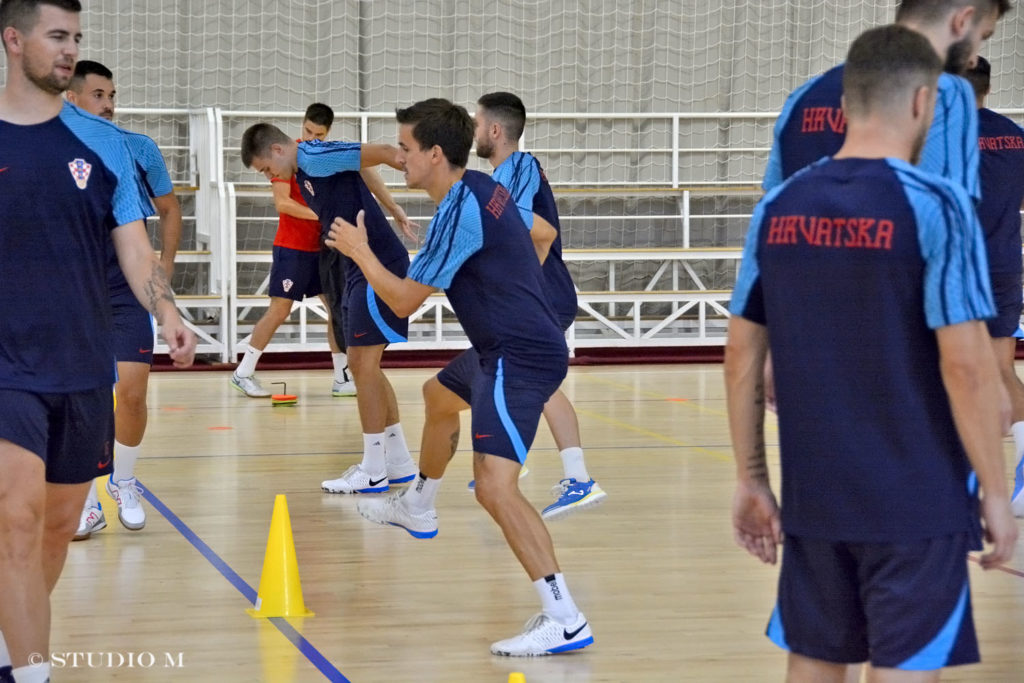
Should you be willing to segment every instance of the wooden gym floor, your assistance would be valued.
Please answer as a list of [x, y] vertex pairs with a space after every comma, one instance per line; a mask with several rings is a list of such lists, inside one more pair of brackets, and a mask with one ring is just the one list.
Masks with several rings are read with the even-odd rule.
[[[535, 592], [494, 524], [466, 489], [471, 470], [467, 415], [462, 448], [449, 466], [438, 501], [440, 532], [434, 540], [416, 540], [400, 529], [373, 525], [357, 515], [355, 497], [320, 493], [319, 481], [337, 476], [361, 457], [361, 437], [354, 398], [331, 398], [328, 371], [263, 372], [263, 385], [282, 380], [300, 399], [294, 407], [271, 407], [268, 400], [248, 399], [229, 386], [229, 374], [205, 372], [155, 373], [150, 384], [150, 421], [137, 471], [149, 499], [146, 529], [132, 533], [119, 525], [114, 504], [102, 493], [108, 528], [74, 545], [53, 598], [52, 651], [65, 658], [53, 681], [362, 681], [506, 683], [511, 672], [524, 672], [527, 683], [639, 681], [781, 681], [785, 657], [762, 635], [772, 607], [777, 569], [762, 565], [733, 544], [729, 516], [733, 476], [720, 365], [661, 365], [572, 368], [564, 387], [578, 410], [589, 471], [609, 494], [604, 505], [549, 524], [559, 560], [575, 598], [592, 624], [596, 644], [579, 653], [529, 660], [492, 657], [489, 643], [513, 635], [539, 607]], [[984, 664], [947, 672], [944, 681], [1024, 681], [1024, 541], [1009, 567], [987, 573], [971, 562], [973, 599]], [[275, 495], [286, 494], [306, 607], [316, 615], [305, 619], [255, 619], [245, 612], [256, 597]], [[547, 505], [562, 468], [547, 426], [541, 425], [521, 487], [538, 508]], [[416, 455], [423, 416], [419, 386], [434, 370], [395, 370], [387, 372], [398, 395], [404, 428]], [[1007, 476], [1012, 476], [1012, 446], [1007, 442]]]

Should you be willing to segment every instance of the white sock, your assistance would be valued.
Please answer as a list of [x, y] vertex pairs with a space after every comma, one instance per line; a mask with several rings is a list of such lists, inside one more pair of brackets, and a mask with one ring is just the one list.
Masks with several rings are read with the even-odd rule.
[[332, 353], [332, 359], [334, 374], [334, 382], [342, 383], [350, 379], [346, 376], [345, 370], [347, 367], [347, 354], [343, 352]]
[[411, 458], [407, 443], [400, 423], [385, 427], [385, 447], [387, 454], [387, 459], [392, 462], [398, 463], [402, 463]]
[[403, 495], [405, 504], [411, 513], [417, 514], [425, 512], [434, 508], [436, 496], [440, 487], [441, 479], [431, 479], [420, 473], [414, 482]]
[[115, 484], [120, 481], [133, 478], [134, 476], [134, 468], [140, 454], [141, 446], [126, 446], [115, 440], [113, 473], [112, 480]]
[[574, 479], [580, 483], [585, 483], [591, 480], [585, 465], [583, 451], [581, 447], [571, 447], [563, 450], [560, 453], [563, 465], [564, 477], [568, 479]]
[[50, 662], [48, 661], [41, 664], [28, 665], [13, 669], [12, 674], [16, 683], [49, 683], [50, 679]]
[[1011, 433], [1012, 433], [1015, 445], [1015, 454], [1018, 460], [1024, 458], [1024, 421], [1020, 422], [1016, 422], [1011, 425]]
[[91, 483], [89, 491], [85, 502], [86, 507], [99, 507], [96, 479], [94, 478]]
[[250, 377], [254, 374], [257, 362], [262, 354], [263, 350], [253, 348], [252, 345], [248, 346], [243, 358], [234, 373], [239, 377]]
[[543, 612], [561, 624], [572, 624], [576, 619], [579, 612], [568, 590], [562, 572], [539, 579], [533, 583], [541, 599]]
[[12, 664], [9, 652], [7, 647], [1, 631], [0, 633], [0, 668], [11, 665]]
[[374, 475], [386, 472], [386, 461], [384, 441], [384, 433], [374, 434], [369, 434], [363, 433], [364, 447], [364, 451], [362, 463], [362, 469], [370, 475]]

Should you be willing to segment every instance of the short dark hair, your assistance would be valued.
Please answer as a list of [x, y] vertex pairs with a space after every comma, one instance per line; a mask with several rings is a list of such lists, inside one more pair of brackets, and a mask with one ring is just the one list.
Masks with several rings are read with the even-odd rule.
[[511, 141], [517, 141], [522, 136], [526, 121], [526, 109], [521, 99], [514, 94], [506, 92], [496, 92], [484, 95], [478, 99], [477, 104], [491, 116], [499, 120], [504, 128], [506, 138]]
[[277, 127], [269, 123], [262, 122], [250, 126], [243, 134], [241, 144], [241, 153], [242, 161], [245, 167], [251, 167], [255, 157], [265, 157], [268, 153], [271, 145], [289, 143], [292, 139]]
[[81, 60], [76, 63], [73, 76], [69, 85], [69, 89], [77, 91], [80, 89], [85, 78], [89, 75], [96, 75], [108, 79], [113, 80], [113, 74], [110, 69], [98, 62], [87, 60]]
[[948, 14], [952, 10], [957, 10], [969, 5], [974, 6], [980, 15], [986, 15], [993, 9], [997, 9], [1000, 18], [1012, 9], [1011, 0], [901, 0], [896, 13], [896, 21], [902, 21], [906, 19], [917, 19], [927, 23], [939, 20]]
[[466, 109], [443, 98], [431, 98], [414, 104], [408, 108], [396, 109], [396, 117], [399, 124], [413, 124], [412, 135], [422, 149], [440, 146], [446, 158], [455, 167], [466, 168], [474, 136], [474, 124]]
[[[28, 33], [33, 29], [38, 19], [40, 5], [50, 5], [69, 12], [80, 13], [82, 9], [80, 0], [0, 0], [0, 33], [8, 27], [15, 27], [19, 32]], [[6, 43], [3, 44], [6, 50]]]
[[915, 91], [922, 86], [936, 88], [938, 78], [943, 68], [943, 63], [928, 40], [923, 35], [901, 25], [893, 24], [868, 30], [860, 35], [851, 45], [844, 68], [843, 87], [847, 114], [855, 117], [899, 99], [901, 95]]
[[983, 57], [979, 56], [976, 65], [964, 72], [963, 77], [967, 79], [971, 84], [974, 90], [976, 97], [984, 97], [990, 92], [991, 82], [991, 64]]
[[325, 104], [317, 102], [310, 105], [306, 108], [304, 119], [309, 121], [315, 124], [323, 126], [329, 130], [333, 124], [334, 118], [334, 112], [332, 108]]

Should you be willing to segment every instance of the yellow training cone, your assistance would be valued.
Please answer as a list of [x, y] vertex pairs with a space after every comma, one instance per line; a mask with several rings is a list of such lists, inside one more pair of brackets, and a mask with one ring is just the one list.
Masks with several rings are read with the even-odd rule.
[[523, 673], [518, 672], [514, 672], [509, 674], [508, 683], [526, 683], [525, 676]]
[[277, 494], [275, 502], [258, 593], [254, 608], [246, 610], [253, 617], [287, 617], [314, 616], [305, 607], [303, 598], [286, 498], [283, 494]]

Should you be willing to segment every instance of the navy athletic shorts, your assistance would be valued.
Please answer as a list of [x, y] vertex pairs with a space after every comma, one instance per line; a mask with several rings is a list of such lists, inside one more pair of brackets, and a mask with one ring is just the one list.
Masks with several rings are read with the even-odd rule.
[[986, 322], [991, 338], [1004, 338], [1020, 336], [1020, 321], [1022, 309], [1022, 273], [991, 273], [991, 281], [996, 307], [996, 317]]
[[0, 437], [34, 453], [44, 460], [46, 470], [46, 481], [50, 483], [73, 484], [88, 482], [94, 478], [110, 472], [114, 433], [112, 387], [67, 394], [35, 393], [22, 390], [0, 389]]
[[273, 257], [268, 290], [269, 296], [299, 301], [306, 297], [316, 297], [322, 293], [319, 264], [320, 260], [320, 252], [309, 252], [277, 246], [273, 246]]
[[778, 600], [766, 633], [777, 646], [802, 656], [840, 664], [870, 662], [872, 666], [913, 671], [929, 671], [981, 661], [972, 616], [966, 559], [972, 534], [964, 533], [902, 543], [850, 543], [786, 536], [779, 579]]

